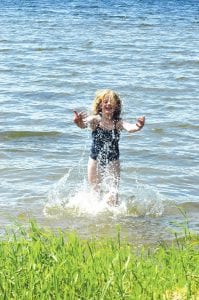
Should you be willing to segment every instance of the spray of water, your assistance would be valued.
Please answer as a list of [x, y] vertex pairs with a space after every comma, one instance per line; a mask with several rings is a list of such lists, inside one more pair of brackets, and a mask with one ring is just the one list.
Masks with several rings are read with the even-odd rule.
[[102, 184], [102, 188], [101, 192], [97, 192], [89, 187], [85, 178], [79, 184], [72, 182], [72, 178], [76, 177], [72, 173], [76, 173], [75, 168], [69, 170], [53, 187], [49, 193], [47, 202], [44, 208], [44, 214], [49, 217], [57, 217], [68, 214], [79, 216], [92, 216], [102, 214], [109, 214], [113, 216], [128, 216], [130, 215], [135, 217], [142, 216], [151, 216], [155, 217], [164, 214], [164, 201], [159, 192], [149, 186], [141, 184], [137, 181], [134, 188], [133, 186], [131, 192], [123, 195], [119, 194], [119, 202], [116, 206], [109, 203], [110, 196], [118, 192], [115, 186], [111, 184], [111, 177], [106, 176]]
[[134, 197], [127, 200], [127, 205], [128, 209], [127, 209], [130, 214], [132, 213], [138, 216], [161, 216], [164, 212], [164, 199], [162, 195], [160, 194], [158, 190], [147, 185], [142, 184], [137, 181], [136, 180], [136, 185], [133, 192], [134, 196]]
[[67, 173], [53, 186], [49, 193], [47, 201], [44, 208], [44, 214], [49, 217], [58, 217], [61, 215], [71, 214], [77, 216], [83, 215], [90, 216], [109, 213], [113, 216], [140, 216], [152, 215], [150, 216], [161, 216], [164, 212], [163, 200], [159, 192], [148, 186], [141, 184], [136, 179], [135, 186], [132, 186], [131, 190], [124, 194], [119, 193], [119, 200], [117, 205], [111, 205], [110, 198], [115, 196], [119, 191], [117, 185], [113, 177], [109, 172], [105, 172], [101, 186], [101, 190], [97, 192], [89, 187], [85, 178], [86, 171], [81, 167], [85, 164], [83, 162], [87, 147], [86, 142], [81, 157], [77, 166], [69, 169]]

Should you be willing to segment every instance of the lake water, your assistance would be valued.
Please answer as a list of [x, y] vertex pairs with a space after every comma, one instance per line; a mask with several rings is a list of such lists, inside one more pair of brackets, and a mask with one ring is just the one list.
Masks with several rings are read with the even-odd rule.
[[[47, 0], [41, 1], [0, 1], [0, 4], [0, 145], [0, 224], [1, 230], [17, 220], [25, 221], [33, 217], [42, 225], [76, 231], [83, 236], [115, 235], [117, 223], [124, 237], [136, 244], [151, 243], [172, 238], [172, 231], [185, 221], [185, 211], [193, 230], [199, 231], [199, 197], [198, 190], [199, 178], [198, 167], [199, 157], [198, 152], [199, 48], [199, 4], [198, 0], [148, 1], [131, 0], [115, 1], [55, 1]], [[137, 116], [146, 115], [146, 125], [141, 132], [134, 134], [123, 132], [120, 143], [121, 163], [120, 206], [115, 208], [110, 207], [88, 190], [86, 169], [91, 141], [91, 131], [78, 129], [72, 121], [74, 109], [89, 112], [96, 90], [104, 88], [115, 89], [123, 100], [122, 118], [134, 123]]]

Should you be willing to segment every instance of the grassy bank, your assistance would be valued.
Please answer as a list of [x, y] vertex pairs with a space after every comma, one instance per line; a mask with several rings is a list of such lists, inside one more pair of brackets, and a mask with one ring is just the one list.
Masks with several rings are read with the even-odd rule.
[[83, 240], [74, 234], [60, 232], [55, 234], [51, 231], [41, 230], [33, 221], [27, 230], [21, 229], [16, 232], [8, 235], [0, 241], [0, 299], [57, 299], [144, 299], [199, 299], [199, 236], [192, 236], [187, 230], [183, 239], [176, 238], [174, 244], [169, 246], [161, 245], [152, 250], [148, 248], [137, 251], [125, 242], [121, 241], [119, 231], [116, 239]]

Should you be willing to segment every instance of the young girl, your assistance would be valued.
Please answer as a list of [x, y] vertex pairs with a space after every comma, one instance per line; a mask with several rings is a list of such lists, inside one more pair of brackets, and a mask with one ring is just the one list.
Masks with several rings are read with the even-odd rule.
[[144, 126], [145, 120], [144, 116], [138, 118], [136, 124], [131, 124], [120, 118], [121, 110], [121, 101], [118, 95], [114, 91], [106, 89], [106, 90], [97, 91], [93, 104], [93, 115], [88, 116], [83, 112], [77, 113], [79, 112], [74, 111], [74, 121], [78, 127], [82, 128], [90, 127], [92, 131], [92, 143], [88, 165], [88, 182], [96, 191], [100, 191], [102, 181], [104, 177], [108, 175], [111, 179], [111, 185], [114, 187], [108, 197], [108, 203], [112, 205], [118, 205], [118, 189], [120, 174], [119, 149], [119, 145], [120, 133], [123, 129], [131, 133], [137, 132]]

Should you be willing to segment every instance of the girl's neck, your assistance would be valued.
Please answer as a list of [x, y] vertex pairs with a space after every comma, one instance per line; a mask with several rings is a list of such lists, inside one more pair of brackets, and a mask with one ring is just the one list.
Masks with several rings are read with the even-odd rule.
[[113, 121], [112, 116], [113, 115], [107, 115], [103, 114], [101, 117], [101, 121], [103, 122], [107, 122], [111, 123]]
[[102, 115], [101, 118], [101, 119], [100, 123], [103, 128], [108, 130], [112, 130], [114, 127], [114, 121], [111, 117]]

